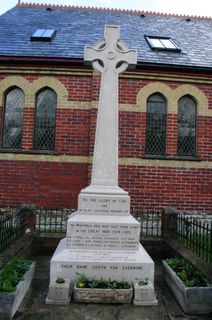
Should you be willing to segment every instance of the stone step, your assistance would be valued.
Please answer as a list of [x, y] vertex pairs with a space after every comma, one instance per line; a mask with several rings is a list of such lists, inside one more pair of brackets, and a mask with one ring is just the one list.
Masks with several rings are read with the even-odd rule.
[[51, 277], [50, 281], [58, 277], [69, 278], [73, 283], [76, 278], [78, 273], [84, 274], [89, 277], [99, 279], [108, 279], [132, 281], [143, 278], [149, 278], [152, 283], [154, 283], [154, 263], [143, 247], [139, 245], [139, 251], [125, 251], [81, 250], [73, 250], [65, 248], [65, 238], [60, 243], [51, 260]]
[[131, 250], [135, 251], [139, 249], [140, 231], [140, 224], [135, 218], [130, 215], [118, 217], [116, 216], [110, 216], [82, 215], [75, 211], [70, 217], [68, 221], [67, 228], [66, 247], [74, 249], [117, 250]]

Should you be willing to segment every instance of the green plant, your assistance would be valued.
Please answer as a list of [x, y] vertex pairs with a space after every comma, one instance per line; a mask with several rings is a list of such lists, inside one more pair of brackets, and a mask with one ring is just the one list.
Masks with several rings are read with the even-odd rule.
[[177, 258], [173, 258], [167, 259], [165, 260], [170, 267], [175, 271], [177, 275], [187, 287], [207, 287], [211, 285], [208, 282], [205, 278], [202, 272], [199, 271], [183, 258], [175, 257]]
[[98, 279], [100, 280], [93, 278], [95, 279], [91, 279], [87, 278], [84, 274], [81, 274], [77, 273], [77, 277], [76, 284], [77, 288], [87, 288], [106, 289], [127, 289], [131, 288], [131, 284], [127, 282], [121, 282], [109, 279], [108, 280]]
[[88, 282], [87, 278], [84, 274], [76, 273], [77, 277], [77, 279], [76, 284], [78, 288], [83, 288], [87, 286], [87, 282]]
[[24, 274], [31, 264], [31, 261], [26, 260], [21, 258], [14, 258], [5, 265], [3, 269], [0, 273], [0, 291], [3, 292], [11, 292], [15, 291], [15, 288], [18, 283], [22, 278]]
[[118, 283], [117, 282], [110, 279], [109, 279], [107, 283], [105, 283], [107, 287], [107, 288], [112, 289], [117, 289], [118, 287]]
[[65, 281], [64, 278], [60, 277], [59, 276], [56, 280], [57, 285], [58, 284], [62, 284], [66, 282]]
[[135, 279], [138, 280], [138, 285], [141, 286], [147, 285], [149, 280], [148, 278], [143, 278], [145, 279]]

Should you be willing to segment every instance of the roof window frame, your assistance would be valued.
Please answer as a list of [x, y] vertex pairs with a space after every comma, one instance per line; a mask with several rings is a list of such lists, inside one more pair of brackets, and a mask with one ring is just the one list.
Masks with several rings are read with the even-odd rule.
[[56, 30], [54, 29], [36, 29], [36, 31], [31, 35], [30, 40], [31, 41], [36, 41], [51, 42], [53, 39], [56, 33]]
[[[147, 35], [145, 35], [145, 38], [149, 46], [152, 50], [164, 51], [181, 52], [181, 50], [173, 40], [171, 37], [152, 36]], [[170, 42], [171, 46], [170, 47], [166, 46], [165, 47], [165, 41], [167, 41]], [[152, 42], [154, 41], [152, 40], [156, 40], [157, 41], [159, 45], [158, 46]], [[162, 40], [166, 40], [164, 41]]]

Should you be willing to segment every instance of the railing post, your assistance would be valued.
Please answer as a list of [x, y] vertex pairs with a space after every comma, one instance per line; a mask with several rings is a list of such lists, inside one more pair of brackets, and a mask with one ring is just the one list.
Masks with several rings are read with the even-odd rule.
[[176, 208], [166, 207], [162, 209], [162, 236], [165, 237], [176, 237], [177, 233], [177, 213], [178, 213]]
[[22, 234], [26, 233], [33, 232], [35, 231], [36, 223], [36, 217], [35, 212], [36, 206], [33, 204], [21, 204], [18, 209], [18, 214], [20, 221], [19, 223], [22, 230]]

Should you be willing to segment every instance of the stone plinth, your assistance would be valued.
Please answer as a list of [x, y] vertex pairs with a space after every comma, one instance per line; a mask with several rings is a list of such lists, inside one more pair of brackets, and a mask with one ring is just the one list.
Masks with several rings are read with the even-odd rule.
[[140, 225], [138, 221], [130, 215], [125, 216], [121, 216], [90, 215], [86, 215], [78, 214], [78, 212], [74, 212], [69, 218], [67, 228], [66, 247], [74, 249], [117, 250], [138, 250], [139, 246], [140, 232]]
[[155, 296], [154, 286], [150, 280], [148, 280], [148, 283], [144, 285], [140, 285], [138, 280], [133, 283], [134, 287], [134, 296], [133, 303], [134, 305], [147, 306], [153, 306], [158, 304], [158, 302]]
[[56, 278], [59, 277], [70, 279], [72, 287], [77, 276], [77, 273], [85, 274], [88, 278], [104, 279], [108, 279], [110, 278], [119, 281], [124, 281], [132, 282], [139, 278], [144, 278], [148, 277], [153, 284], [154, 282], [154, 263], [143, 247], [140, 245], [137, 251], [96, 250], [92, 250], [68, 249], [66, 246], [66, 239], [60, 240], [60, 242], [51, 260], [51, 266], [50, 283]]
[[70, 300], [71, 300], [70, 289], [70, 280], [68, 279], [63, 279], [66, 281], [63, 283], [57, 283], [56, 280], [58, 278], [56, 278], [50, 283], [49, 288], [49, 290], [48, 295], [46, 299], [46, 304], [50, 304], [65, 305], [69, 304]]
[[78, 212], [83, 214], [102, 215], [110, 215], [115, 216], [126, 215], [130, 213], [130, 197], [126, 194], [105, 194], [107, 193], [101, 194], [96, 194], [80, 192], [78, 199]]

